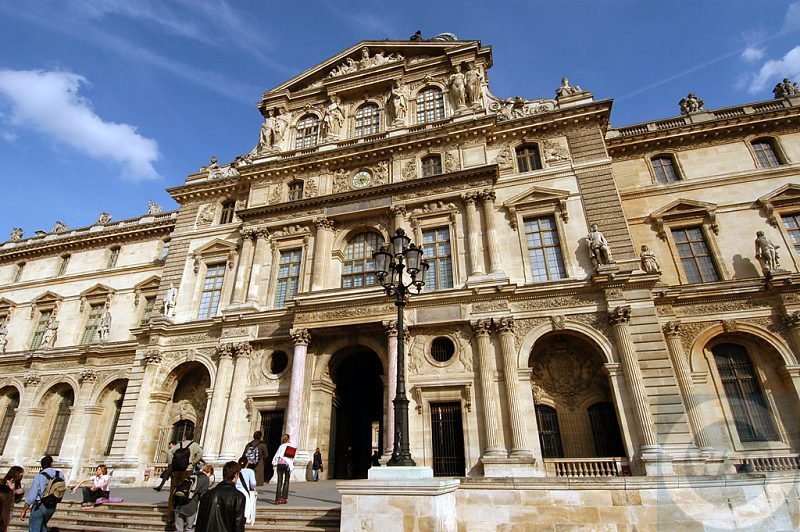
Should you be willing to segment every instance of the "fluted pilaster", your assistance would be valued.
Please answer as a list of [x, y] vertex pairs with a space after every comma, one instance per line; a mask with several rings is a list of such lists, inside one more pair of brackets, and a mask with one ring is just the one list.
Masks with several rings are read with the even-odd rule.
[[486, 445], [484, 456], [501, 456], [505, 454], [501, 443], [501, 434], [499, 428], [497, 415], [500, 411], [497, 406], [494, 383], [495, 367], [494, 358], [491, 352], [491, 320], [485, 319], [476, 321], [471, 324], [475, 339], [479, 365], [479, 374], [481, 390], [481, 399], [483, 412], [484, 434]]

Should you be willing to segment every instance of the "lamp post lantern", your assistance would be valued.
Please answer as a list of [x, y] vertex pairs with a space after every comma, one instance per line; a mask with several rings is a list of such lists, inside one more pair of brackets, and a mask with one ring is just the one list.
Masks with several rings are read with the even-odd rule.
[[[376, 275], [388, 296], [395, 296], [395, 304], [397, 308], [397, 328], [398, 332], [397, 353], [397, 381], [395, 397], [393, 401], [394, 413], [394, 442], [392, 456], [386, 465], [393, 466], [412, 466], [416, 465], [411, 457], [409, 439], [408, 401], [405, 388], [404, 333], [403, 315], [409, 290], [414, 287], [418, 294], [424, 285], [424, 280], [429, 264], [422, 258], [423, 250], [410, 242], [403, 229], [399, 228], [391, 239], [391, 242], [372, 254], [375, 261]], [[408, 280], [405, 282], [404, 271]]]

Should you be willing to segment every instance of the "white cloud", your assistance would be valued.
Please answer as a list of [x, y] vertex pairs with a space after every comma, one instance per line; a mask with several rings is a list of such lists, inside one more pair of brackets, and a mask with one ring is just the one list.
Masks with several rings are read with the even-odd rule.
[[792, 31], [800, 29], [800, 2], [795, 2], [790, 4], [785, 15], [783, 25], [782, 31], [785, 32]]
[[96, 159], [109, 160], [122, 165], [122, 176], [134, 180], [159, 178], [153, 164], [159, 157], [158, 143], [154, 140], [141, 136], [132, 125], [105, 121], [93, 111], [90, 101], [78, 94], [81, 84], [87, 82], [81, 75], [62, 71], [26, 71], [0, 70], [0, 94], [10, 102], [11, 112], [8, 122], [14, 127], [29, 127]]
[[741, 54], [742, 59], [748, 62], [755, 62], [763, 58], [765, 54], [765, 50], [763, 48], [759, 48], [755, 46], [749, 46], [745, 48]]
[[749, 93], [758, 93], [771, 83], [776, 83], [785, 77], [794, 78], [800, 77], [800, 46], [796, 46], [788, 52], [780, 59], [774, 59], [766, 61], [757, 73], [753, 75], [749, 87]]

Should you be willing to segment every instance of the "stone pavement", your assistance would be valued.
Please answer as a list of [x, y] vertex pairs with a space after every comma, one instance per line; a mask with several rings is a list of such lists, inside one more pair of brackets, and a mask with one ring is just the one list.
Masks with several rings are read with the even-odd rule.
[[[290, 484], [288, 504], [280, 507], [298, 507], [333, 508], [341, 506], [341, 497], [336, 487], [336, 480], [321, 480], [317, 482], [298, 482]], [[168, 491], [169, 482], [161, 492], [157, 492], [150, 488], [112, 488], [111, 498], [122, 498], [125, 502], [142, 504], [167, 505]], [[258, 489], [259, 496], [257, 505], [262, 506], [273, 506], [275, 495], [275, 483], [262, 486]], [[81, 502], [81, 491], [74, 494], [68, 491], [64, 499]]]

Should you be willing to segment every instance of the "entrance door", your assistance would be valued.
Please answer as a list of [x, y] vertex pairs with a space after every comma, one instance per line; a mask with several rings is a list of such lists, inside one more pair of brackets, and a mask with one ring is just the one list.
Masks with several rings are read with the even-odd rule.
[[261, 411], [262, 429], [263, 440], [267, 446], [268, 455], [265, 459], [265, 479], [267, 482], [272, 478], [274, 473], [272, 463], [272, 458], [280, 445], [283, 430], [284, 414], [284, 410], [275, 410], [273, 411]]
[[433, 466], [434, 476], [465, 476], [465, 463], [461, 404], [457, 402], [451, 403], [431, 403], [431, 423], [433, 454]]

